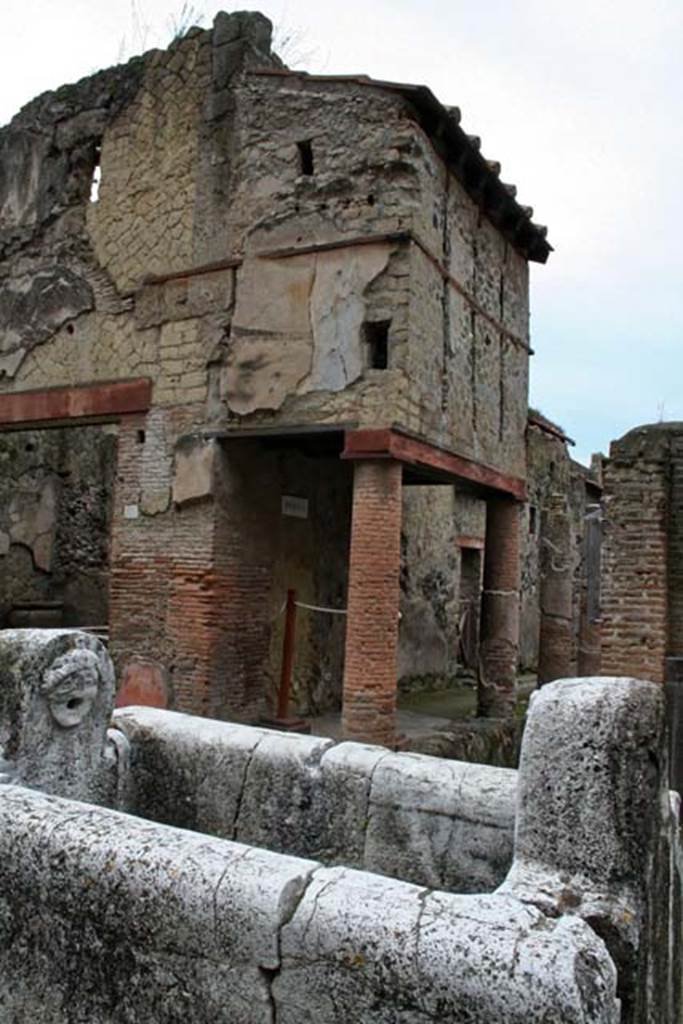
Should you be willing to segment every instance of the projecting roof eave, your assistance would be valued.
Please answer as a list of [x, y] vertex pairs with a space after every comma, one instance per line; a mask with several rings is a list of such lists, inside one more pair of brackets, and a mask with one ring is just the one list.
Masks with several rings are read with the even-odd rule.
[[312, 82], [331, 83], [349, 83], [398, 93], [410, 102], [418, 115], [417, 120], [470, 196], [512, 246], [530, 261], [545, 263], [553, 249], [547, 240], [547, 228], [532, 221], [530, 208], [522, 206], [515, 199], [516, 189], [500, 180], [500, 165], [494, 161], [487, 160], [480, 152], [480, 140], [465, 133], [460, 126], [460, 114], [457, 108], [445, 108], [427, 86], [376, 80], [364, 75], [314, 75], [306, 72], [275, 68], [254, 69], [251, 74], [266, 77], [290, 77]]

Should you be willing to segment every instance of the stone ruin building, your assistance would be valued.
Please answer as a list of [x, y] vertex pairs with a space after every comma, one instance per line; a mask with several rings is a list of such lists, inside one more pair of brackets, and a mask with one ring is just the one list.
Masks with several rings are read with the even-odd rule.
[[[58, 1024], [146, 1019], [168, 1024], [335, 1024], [347, 1021], [474, 1024], [675, 1024], [681, 1018], [679, 823], [669, 785], [662, 681], [681, 676], [677, 632], [677, 424], [638, 429], [587, 470], [570, 458], [571, 438], [528, 404], [528, 263], [546, 261], [551, 245], [459, 118], [422, 86], [292, 72], [272, 52], [266, 18], [219, 14], [212, 28], [31, 101], [0, 136], [0, 1018]], [[531, 699], [518, 770], [397, 752], [396, 689], [447, 681], [464, 668], [477, 677], [479, 715], [513, 719], [518, 670], [534, 669], [545, 687]], [[274, 703], [281, 657], [283, 597], [292, 588], [310, 612], [299, 617], [294, 702], [299, 715], [342, 708], [344, 741], [283, 733], [254, 725]], [[116, 689], [128, 697], [112, 715]]]
[[[0, 615], [4, 626], [84, 626], [103, 629], [127, 693], [149, 692], [178, 710], [248, 721], [257, 720], [277, 691], [284, 594], [293, 587], [302, 603], [348, 611], [346, 615], [300, 615], [294, 700], [299, 714], [342, 707], [345, 736], [393, 743], [397, 676], [407, 688], [426, 677], [447, 680], [464, 664], [479, 675], [479, 714], [505, 716], [513, 709], [517, 668], [539, 664], [539, 629], [553, 675], [576, 672], [585, 612], [582, 503], [591, 482], [569, 472], [567, 452], [559, 451], [557, 487], [549, 486], [539, 433], [562, 450], [567, 441], [541, 418], [527, 420], [529, 341], [528, 268], [551, 252], [545, 234], [461, 124], [458, 109], [443, 107], [426, 88], [355, 77], [293, 73], [270, 51], [270, 25], [260, 14], [219, 15], [211, 31], [192, 30], [164, 52], [156, 51], [31, 101], [0, 134], [0, 562]], [[539, 593], [546, 499], [553, 495], [560, 521], [546, 521], [569, 552], [555, 595]], [[525, 566], [520, 633], [520, 559]], [[526, 470], [539, 463], [538, 487]]]

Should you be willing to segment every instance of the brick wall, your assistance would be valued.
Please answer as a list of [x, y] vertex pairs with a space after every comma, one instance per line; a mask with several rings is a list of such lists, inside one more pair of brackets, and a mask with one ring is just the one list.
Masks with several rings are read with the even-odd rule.
[[603, 610], [602, 643], [602, 670], [604, 674], [630, 675], [660, 682], [664, 681], [668, 626], [667, 603], [667, 540], [670, 484], [669, 477], [669, 440], [665, 432], [653, 429], [632, 432], [613, 444], [604, 471], [605, 503], [602, 606]]

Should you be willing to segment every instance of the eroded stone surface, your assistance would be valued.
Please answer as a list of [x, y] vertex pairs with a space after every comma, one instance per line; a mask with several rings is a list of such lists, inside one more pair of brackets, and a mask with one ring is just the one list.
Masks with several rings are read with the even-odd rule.
[[110, 785], [108, 766], [105, 760], [106, 735], [114, 699], [114, 673], [112, 663], [102, 643], [93, 636], [76, 630], [0, 630], [0, 746], [14, 779], [21, 783], [65, 796], [99, 802], [105, 799]]
[[545, 687], [533, 697], [522, 748], [514, 865], [501, 891], [543, 908], [548, 914], [569, 913], [585, 918], [606, 942], [619, 971], [619, 986], [624, 1022], [675, 1020], [681, 980], [674, 982], [670, 973], [672, 962], [657, 956], [664, 945], [680, 948], [680, 874], [670, 858], [678, 845], [676, 825], [672, 821], [668, 795], [663, 696], [656, 684], [636, 679], [602, 677], [561, 680]]
[[515, 771], [443, 761], [420, 755], [390, 753], [382, 748], [296, 735], [196, 718], [152, 708], [130, 707], [117, 709], [113, 722], [130, 740], [132, 764], [131, 811], [152, 819], [334, 864], [343, 864], [447, 890], [462, 892], [490, 891], [503, 880], [512, 860], [516, 779]]
[[204, 1024], [225, 1019], [242, 1024], [273, 1024], [269, 972], [279, 968], [279, 932], [282, 924], [291, 916], [315, 864], [144, 822], [138, 819], [12, 787], [0, 787], [0, 1017], [9, 1020], [66, 1024], [76, 1019], [108, 1024], [124, 1020], [145, 1020], [168, 1024]]
[[577, 920], [553, 922], [509, 898], [439, 894], [369, 874], [337, 868], [317, 871], [290, 923], [282, 931], [282, 968], [274, 986], [274, 996], [282, 1024], [347, 1021], [384, 1022], [399, 1020], [404, 1024], [431, 1024], [436, 1021], [475, 1024], [561, 1024], [618, 1024], [620, 1011], [614, 996], [615, 973], [604, 946], [587, 925]]

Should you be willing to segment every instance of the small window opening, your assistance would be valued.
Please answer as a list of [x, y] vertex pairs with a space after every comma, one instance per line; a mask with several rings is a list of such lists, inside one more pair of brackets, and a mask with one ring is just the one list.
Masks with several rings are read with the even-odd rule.
[[535, 535], [536, 531], [536, 525], [537, 511], [535, 506], [529, 506], [529, 535]]
[[142, 428], [137, 431], [137, 440], [138, 444], [144, 444], [146, 437], [145, 432]]
[[383, 370], [388, 368], [388, 338], [390, 321], [377, 321], [364, 323], [364, 339], [367, 345], [368, 363], [369, 368]]
[[101, 179], [101, 168], [100, 164], [101, 158], [101, 147], [96, 145], [94, 152], [93, 168], [92, 170], [90, 190], [90, 202], [95, 203], [99, 200], [99, 191]]
[[305, 140], [297, 143], [297, 147], [299, 156], [300, 170], [300, 174], [306, 176], [311, 176], [314, 172], [314, 162], [313, 157], [312, 144], [310, 140]]

